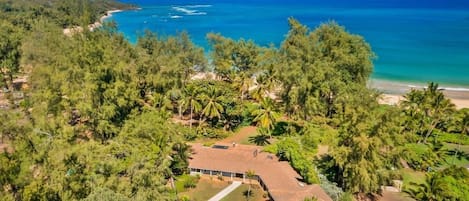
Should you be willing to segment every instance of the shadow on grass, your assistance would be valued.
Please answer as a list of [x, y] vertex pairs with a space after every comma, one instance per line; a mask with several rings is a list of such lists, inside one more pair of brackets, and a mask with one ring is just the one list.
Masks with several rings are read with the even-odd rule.
[[261, 134], [259, 135], [249, 137], [249, 142], [253, 143], [259, 146], [264, 146], [270, 144], [269, 139], [270, 137], [266, 135]]

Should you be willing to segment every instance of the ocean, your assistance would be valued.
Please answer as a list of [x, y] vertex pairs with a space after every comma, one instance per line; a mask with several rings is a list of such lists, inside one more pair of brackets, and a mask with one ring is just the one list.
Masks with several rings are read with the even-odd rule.
[[371, 46], [377, 57], [374, 64], [373, 80], [381, 80], [386, 82], [403, 83], [408, 86], [421, 85], [431, 81], [440, 83], [440, 85], [457, 90], [469, 91], [469, 0], [328, 0], [259, 0], [255, 1], [239, 0], [184, 0], [178, 1], [123, 0], [122, 2], [137, 4], [142, 9], [114, 13], [112, 17], [106, 20], [114, 20], [117, 24], [120, 31], [132, 42], [147, 29], [156, 32], [162, 36], [173, 35], [183, 31], [187, 31], [195, 43], [208, 51], [209, 47], [205, 35], [210, 32], [220, 33], [226, 37], [250, 39], [261, 45], [279, 45], [288, 31], [287, 17], [293, 17], [312, 29], [325, 22], [334, 21], [345, 27], [350, 33], [362, 35]]

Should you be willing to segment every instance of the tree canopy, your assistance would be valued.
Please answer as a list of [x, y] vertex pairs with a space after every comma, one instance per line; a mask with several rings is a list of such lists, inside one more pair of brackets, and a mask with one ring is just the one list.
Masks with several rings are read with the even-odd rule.
[[[209, 54], [192, 42], [188, 33], [183, 32], [173, 36], [163, 36], [147, 31], [132, 45], [118, 30], [114, 23], [106, 23], [98, 29], [82, 31], [71, 35], [64, 35], [63, 27], [85, 26], [96, 21], [110, 9], [125, 9], [133, 7], [108, 0], [103, 1], [83, 0], [60, 1], [56, 0], [18, 1], [0, 0], [0, 72], [2, 77], [0, 98], [8, 99], [10, 107], [0, 108], [0, 200], [175, 200], [177, 195], [170, 183], [186, 173], [191, 152], [190, 141], [198, 140], [210, 142], [227, 136], [238, 127], [250, 125], [259, 127], [258, 136], [251, 136], [250, 141], [263, 146], [282, 160], [288, 161], [307, 183], [320, 183], [335, 199], [380, 193], [380, 187], [399, 177], [394, 170], [405, 164], [417, 171], [428, 171], [444, 164], [450, 154], [454, 159], [465, 157], [460, 145], [455, 153], [442, 147], [450, 145], [448, 138], [461, 145], [469, 132], [469, 110], [457, 110], [435, 83], [430, 83], [427, 88], [410, 90], [405, 96], [406, 100], [398, 106], [384, 106], [377, 103], [381, 93], [366, 86], [372, 72], [375, 55], [370, 46], [362, 37], [351, 33], [335, 22], [327, 22], [312, 30], [293, 18], [288, 19], [289, 29], [284, 40], [279, 47], [272, 46], [262, 47], [250, 40], [228, 38], [216, 33], [206, 35], [212, 50]], [[462, 200], [467, 193], [467, 176], [459, 167], [451, 167], [428, 174], [426, 183], [414, 185], [411, 195], [421, 200]], [[12, 88], [13, 79], [26, 76], [28, 87]], [[329, 150], [319, 155], [319, 150], [325, 147]]]

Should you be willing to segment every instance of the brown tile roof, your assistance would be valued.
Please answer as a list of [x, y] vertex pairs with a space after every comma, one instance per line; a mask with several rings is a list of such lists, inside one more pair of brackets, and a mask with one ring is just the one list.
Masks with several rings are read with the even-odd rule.
[[191, 168], [211, 170], [238, 173], [243, 173], [249, 170], [254, 170], [256, 174], [260, 177], [267, 187], [270, 194], [275, 201], [301, 201], [305, 198], [310, 197], [317, 197], [319, 201], [333, 201], [323, 190], [319, 185], [308, 185], [300, 183], [297, 179], [301, 178], [286, 161], [279, 161], [277, 157], [272, 154], [260, 151], [255, 158], [254, 153], [257, 150], [262, 150], [262, 148], [257, 146], [237, 145], [233, 148], [231, 144], [225, 144], [229, 149], [221, 149], [206, 147], [199, 144], [192, 144], [193, 152], [192, 157], [189, 161], [189, 167]]

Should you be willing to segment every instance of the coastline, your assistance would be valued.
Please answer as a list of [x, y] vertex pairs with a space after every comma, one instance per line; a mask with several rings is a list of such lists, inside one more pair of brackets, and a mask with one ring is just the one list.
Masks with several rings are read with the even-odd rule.
[[[113, 12], [114, 13], [121, 12], [124, 10], [108, 10], [104, 15], [100, 17], [99, 21], [96, 21], [95, 23], [88, 25], [88, 29], [91, 31], [100, 27], [101, 27], [104, 22], [105, 19], [112, 17]], [[78, 33], [83, 31], [83, 28], [80, 26], [73, 26], [75, 27], [65, 28], [63, 30], [63, 34], [69, 36], [73, 35], [74, 33], [78, 32]]]
[[104, 22], [104, 20], [106, 20], [108, 18], [112, 17], [113, 12], [114, 13], [121, 12], [124, 10], [120, 10], [118, 9], [116, 10], [111, 10], [107, 11], [104, 15], [100, 17], [99, 21], [98, 21], [93, 24], [91, 24], [87, 27], [89, 27], [90, 31], [92, 31], [97, 28], [101, 27]]
[[[380, 104], [397, 105], [400, 101], [404, 100], [403, 95], [410, 91], [412, 89], [422, 89], [427, 85], [422, 83], [410, 83], [394, 81], [383, 80], [377, 79], [371, 79], [368, 84], [368, 87], [379, 90], [379, 91], [383, 92], [380, 102]], [[469, 108], [469, 88], [462, 87], [446, 86], [443, 84], [438, 88], [442, 89], [446, 97], [450, 99], [457, 109]]]

